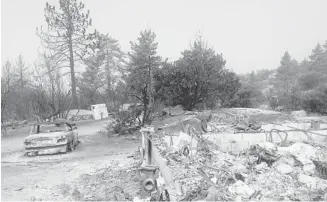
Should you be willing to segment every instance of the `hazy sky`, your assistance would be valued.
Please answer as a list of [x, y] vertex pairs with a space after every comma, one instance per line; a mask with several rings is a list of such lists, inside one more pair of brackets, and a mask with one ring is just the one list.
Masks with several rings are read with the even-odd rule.
[[[318, 42], [323, 43], [327, 40], [327, 0], [321, 0], [231, 0], [225, 1], [213, 0], [163, 0], [159, 1], [123, 0], [84, 0], [86, 8], [90, 10], [90, 14], [93, 22], [93, 27], [103, 33], [107, 33], [118, 40], [124, 51], [130, 51], [130, 41], [135, 41], [141, 30], [149, 28], [155, 31], [159, 45], [158, 51], [161, 56], [174, 60], [180, 57], [180, 52], [189, 47], [191, 41], [195, 39], [196, 33], [200, 31], [209, 45], [213, 46], [217, 53], [222, 53], [227, 61], [226, 66], [238, 73], [242, 73], [265, 68], [276, 68], [279, 64], [280, 58], [287, 49], [295, 59], [300, 60], [307, 56]], [[8, 58], [12, 59], [21, 53], [29, 64], [37, 58], [37, 49], [40, 44], [36, 32], [36, 27], [45, 23], [44, 14], [45, 0], [1, 0], [1, 64]], [[49, 0], [50, 4], [58, 5], [58, 0]]]

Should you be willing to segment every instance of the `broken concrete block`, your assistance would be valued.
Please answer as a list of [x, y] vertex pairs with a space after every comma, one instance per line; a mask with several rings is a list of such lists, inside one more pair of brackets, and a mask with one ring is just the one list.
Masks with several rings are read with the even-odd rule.
[[288, 147], [278, 147], [278, 153], [282, 154], [283, 155], [290, 154], [297, 157], [298, 158], [303, 158], [310, 159], [311, 157], [315, 157], [315, 152], [316, 154], [317, 149], [312, 146], [308, 144], [302, 143], [294, 143], [294, 144]]
[[280, 163], [282, 164], [279, 164], [276, 168], [279, 172], [283, 174], [287, 174], [292, 173], [293, 169], [294, 168], [289, 165], [285, 163]]
[[245, 198], [248, 198], [254, 194], [255, 190], [254, 190], [247, 185], [245, 183], [241, 181], [238, 181], [232, 185], [228, 188], [229, 192], [235, 195], [237, 195], [241, 196]]
[[306, 184], [307, 188], [312, 189], [316, 189], [317, 185], [317, 180], [314, 178], [310, 176], [303, 174], [299, 174], [298, 177], [298, 181], [304, 184]]

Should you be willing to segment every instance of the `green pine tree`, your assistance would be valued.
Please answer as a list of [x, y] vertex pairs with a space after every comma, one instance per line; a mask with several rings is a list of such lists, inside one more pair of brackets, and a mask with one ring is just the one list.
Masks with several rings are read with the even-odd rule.
[[129, 65], [129, 72], [128, 83], [130, 91], [130, 95], [137, 98], [144, 106], [144, 114], [142, 122], [149, 121], [152, 119], [152, 105], [154, 101], [153, 90], [153, 71], [158, 68], [161, 62], [161, 58], [157, 54], [157, 49], [158, 45], [155, 41], [156, 36], [154, 32], [150, 30], [145, 30], [140, 33], [141, 36], [138, 38], [136, 43], [131, 42], [131, 48], [132, 50], [129, 54], [130, 60]]

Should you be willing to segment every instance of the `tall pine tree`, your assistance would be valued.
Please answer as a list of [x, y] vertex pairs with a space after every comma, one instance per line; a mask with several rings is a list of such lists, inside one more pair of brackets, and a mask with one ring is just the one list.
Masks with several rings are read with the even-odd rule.
[[84, 100], [84, 107], [95, 104], [100, 104], [96, 102], [99, 98], [100, 92], [104, 90], [103, 87], [105, 75], [102, 70], [101, 68], [104, 63], [104, 59], [105, 59], [103, 51], [97, 50], [94, 55], [91, 56], [87, 59], [84, 62], [86, 66], [86, 71], [82, 73], [82, 77], [79, 81], [78, 83], [79, 89], [80, 94]]
[[91, 26], [91, 19], [89, 15], [90, 12], [84, 10], [84, 4], [75, 0], [59, 0], [59, 10], [46, 2], [45, 17], [48, 27], [47, 31], [42, 30], [42, 25], [40, 32], [37, 32], [46, 49], [54, 53], [54, 59], [59, 63], [63, 63], [70, 68], [71, 85], [73, 102], [73, 106], [78, 106], [78, 102], [76, 90], [75, 65], [77, 60], [83, 60], [84, 55], [88, 47], [90, 40], [96, 35], [96, 31], [91, 34], [86, 34], [87, 29]]
[[104, 58], [104, 62], [103, 71], [105, 75], [105, 90], [107, 106], [116, 110], [119, 106], [119, 99], [120, 95], [117, 94], [116, 90], [117, 84], [121, 81], [124, 74], [124, 67], [126, 63], [125, 58], [125, 53], [121, 49], [117, 40], [107, 35], [102, 34], [98, 36], [99, 40], [99, 49], [103, 54]]
[[129, 54], [130, 58], [128, 83], [130, 91], [130, 95], [137, 98], [143, 105], [144, 109], [144, 113], [142, 122], [150, 121], [152, 118], [153, 92], [153, 71], [160, 66], [161, 58], [157, 54], [158, 43], [155, 42], [156, 34], [150, 30], [145, 30], [140, 33], [141, 36], [137, 39], [139, 41], [136, 43], [131, 42], [131, 48], [132, 50]]
[[312, 51], [311, 55], [309, 56], [310, 60], [310, 69], [311, 71], [322, 72], [327, 73], [327, 70], [326, 63], [324, 63], [324, 51], [321, 45], [318, 43], [314, 49]]
[[296, 80], [298, 76], [299, 72], [299, 66], [297, 61], [291, 58], [290, 54], [286, 51], [280, 62], [280, 65], [277, 69], [274, 81], [273, 82], [274, 88], [276, 89], [278, 98], [279, 100], [279, 105], [281, 105], [285, 106], [289, 109], [292, 109], [294, 105], [292, 104], [295, 102], [293, 98], [294, 90], [295, 85], [296, 86], [297, 82]]

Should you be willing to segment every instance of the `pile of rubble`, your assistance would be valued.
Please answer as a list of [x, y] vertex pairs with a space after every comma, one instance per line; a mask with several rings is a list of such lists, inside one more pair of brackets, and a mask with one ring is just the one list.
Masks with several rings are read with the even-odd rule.
[[[318, 201], [327, 200], [327, 141], [323, 144], [313, 143], [313, 139], [309, 137], [310, 142], [295, 142], [287, 139], [287, 131], [276, 126], [270, 127], [269, 123], [273, 122], [280, 123], [279, 117], [281, 116], [282, 124], [287, 121], [291, 121], [288, 125], [294, 122], [293, 118], [274, 111], [255, 109], [223, 109], [218, 112], [203, 113], [174, 111], [170, 110], [165, 119], [161, 121], [160, 127], [155, 127], [156, 132], [152, 136], [152, 143], [171, 172], [174, 184], [174, 193], [176, 190], [176, 200], [187, 201], [195, 201], [204, 200], [208, 201], [233, 200], [239, 201], [258, 200], [313, 200]], [[249, 137], [261, 137], [253, 141], [247, 139], [246, 146], [243, 140], [237, 143], [240, 149], [249, 147], [237, 154], [230, 152], [223, 152], [228, 142], [224, 141], [223, 137], [231, 136], [244, 137], [236, 133], [257, 133]], [[302, 124], [300, 129], [289, 126], [285, 126], [289, 131], [294, 130], [304, 131], [305, 135], [307, 130]], [[280, 136], [280, 142], [273, 143], [272, 132]], [[211, 138], [211, 134], [222, 137], [217, 139]], [[285, 137], [278, 132], [286, 133]], [[259, 142], [265, 139], [267, 142]], [[310, 124], [304, 125], [310, 127]]]
[[60, 186], [62, 196], [65, 197], [61, 200], [74, 201], [132, 201], [135, 196], [140, 195], [141, 192], [140, 179], [138, 168], [140, 166], [140, 162], [136, 155], [133, 155], [134, 158], [130, 158], [126, 162], [112, 161], [110, 165], [104, 168], [97, 170], [95, 173], [91, 172], [88, 174], [83, 174], [75, 181], [73, 186], [68, 185], [64, 184]]
[[187, 134], [180, 132], [179, 137], [174, 143], [174, 145], [167, 145], [166, 141], [159, 137], [154, 138], [153, 142], [163, 158], [167, 160], [167, 165], [171, 169], [175, 181], [179, 182], [177, 188], [179, 195], [178, 200], [194, 201], [199, 200], [285, 200], [327, 200], [327, 150], [326, 146], [309, 143], [295, 143], [287, 147], [280, 147], [274, 143], [266, 142], [254, 145], [238, 154], [225, 153], [215, 149], [206, 140], [193, 137]]
[[211, 119], [209, 123], [210, 131], [213, 132], [219, 132], [217, 133], [226, 132], [232, 133], [245, 132], [259, 132], [261, 129], [261, 125], [255, 121], [251, 120], [248, 114], [244, 112], [230, 112], [224, 111], [226, 112], [221, 112], [218, 114], [214, 114]]

